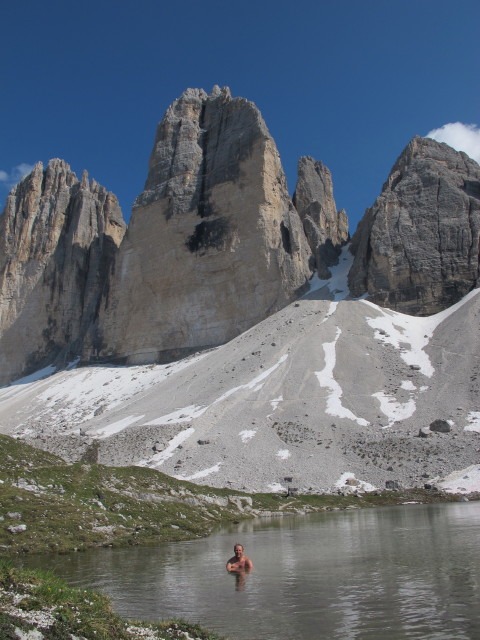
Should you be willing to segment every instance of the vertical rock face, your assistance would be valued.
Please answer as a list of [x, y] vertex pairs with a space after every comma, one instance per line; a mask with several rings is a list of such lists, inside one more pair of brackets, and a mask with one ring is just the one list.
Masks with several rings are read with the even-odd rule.
[[97, 312], [101, 293], [115, 252], [124, 234], [125, 224], [116, 198], [93, 180], [89, 182], [85, 171], [80, 182], [64, 161], [56, 159], [50, 161], [45, 171], [41, 163], [10, 192], [4, 212], [0, 219], [0, 352], [2, 360], [0, 371], [0, 385], [52, 362], [55, 357], [67, 357], [79, 352], [84, 334]]
[[104, 301], [100, 319], [84, 357], [113, 357], [131, 363], [169, 359], [195, 349], [224, 343], [288, 303], [303, 291], [311, 272], [308, 265], [309, 251], [300, 220], [289, 197], [277, 149], [258, 110], [253, 103], [241, 98], [232, 99], [229, 90], [216, 87], [209, 96], [203, 90], [189, 89], [170, 107], [158, 127], [144, 191], [137, 198], [128, 231], [118, 257], [115, 280]]
[[479, 270], [480, 198], [480, 166], [466, 155], [433, 140], [416, 137], [409, 144], [396, 162], [382, 191], [372, 208], [368, 209], [352, 240], [352, 248], [355, 258], [349, 276], [349, 284], [352, 295], [359, 296], [366, 292], [375, 303], [410, 314], [425, 315], [437, 312], [453, 304], [478, 284]]
[[310, 247], [315, 260], [318, 273], [321, 278], [327, 278], [331, 276], [328, 267], [337, 263], [340, 248], [348, 241], [348, 220], [345, 210], [337, 211], [333, 193], [331, 174], [326, 166], [310, 157], [304, 156], [298, 161], [298, 178], [293, 202], [301, 218]]

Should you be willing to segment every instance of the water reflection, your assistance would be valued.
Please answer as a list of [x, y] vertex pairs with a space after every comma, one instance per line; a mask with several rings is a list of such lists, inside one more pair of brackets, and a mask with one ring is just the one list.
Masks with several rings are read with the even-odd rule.
[[[480, 503], [456, 503], [444, 505], [411, 505], [403, 507], [323, 513], [313, 516], [245, 522], [203, 540], [162, 545], [155, 549], [99, 550], [91, 553], [49, 558], [47, 564], [74, 584], [102, 589], [112, 597], [115, 608], [127, 617], [155, 620], [181, 616], [202, 623], [222, 634], [240, 640], [343, 640], [428, 639], [443, 640], [480, 638], [479, 587], [480, 565]], [[225, 560], [238, 540], [244, 545], [255, 566], [251, 574], [235, 575], [225, 571]]]
[[237, 571], [230, 571], [229, 573], [235, 580], [235, 591], [244, 591], [246, 585], [247, 575], [251, 572], [248, 570], [241, 570]]

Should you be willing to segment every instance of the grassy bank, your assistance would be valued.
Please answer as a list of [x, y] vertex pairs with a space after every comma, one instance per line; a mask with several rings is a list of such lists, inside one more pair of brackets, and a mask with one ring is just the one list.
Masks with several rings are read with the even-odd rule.
[[420, 490], [388, 491], [357, 495], [313, 495], [283, 496], [276, 494], [247, 494], [228, 489], [216, 489], [174, 479], [154, 470], [136, 467], [110, 467], [94, 464], [67, 464], [61, 459], [0, 434], [0, 555], [52, 551], [59, 552], [80, 551], [95, 546], [118, 546], [156, 544], [167, 541], [191, 539], [208, 535], [213, 527], [268, 513], [301, 513], [332, 509], [356, 508], [398, 504], [405, 502], [435, 502], [457, 500], [456, 496], [437, 492]]
[[199, 627], [182, 621], [176, 621], [159, 624], [147, 624], [122, 620], [112, 609], [108, 598], [95, 592], [81, 589], [72, 588], [52, 574], [14, 569], [9, 564], [0, 561], [0, 639], [5, 640], [19, 640], [19, 638], [41, 640], [131, 640], [135, 639], [152, 640], [221, 640], [218, 636]]

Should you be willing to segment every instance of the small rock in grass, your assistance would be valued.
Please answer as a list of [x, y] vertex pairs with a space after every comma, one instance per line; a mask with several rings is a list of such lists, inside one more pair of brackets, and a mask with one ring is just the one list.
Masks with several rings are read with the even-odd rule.
[[27, 525], [23, 524], [19, 524], [21, 525], [12, 526], [14, 525], [8, 527], [7, 529], [10, 533], [15, 534], [17, 534], [23, 532], [27, 530]]

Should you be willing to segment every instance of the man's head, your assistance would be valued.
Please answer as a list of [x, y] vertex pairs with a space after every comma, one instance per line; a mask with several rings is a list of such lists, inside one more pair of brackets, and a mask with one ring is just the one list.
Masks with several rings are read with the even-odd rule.
[[234, 545], [234, 553], [237, 558], [241, 558], [243, 554], [243, 545], [242, 545], [238, 543]]

